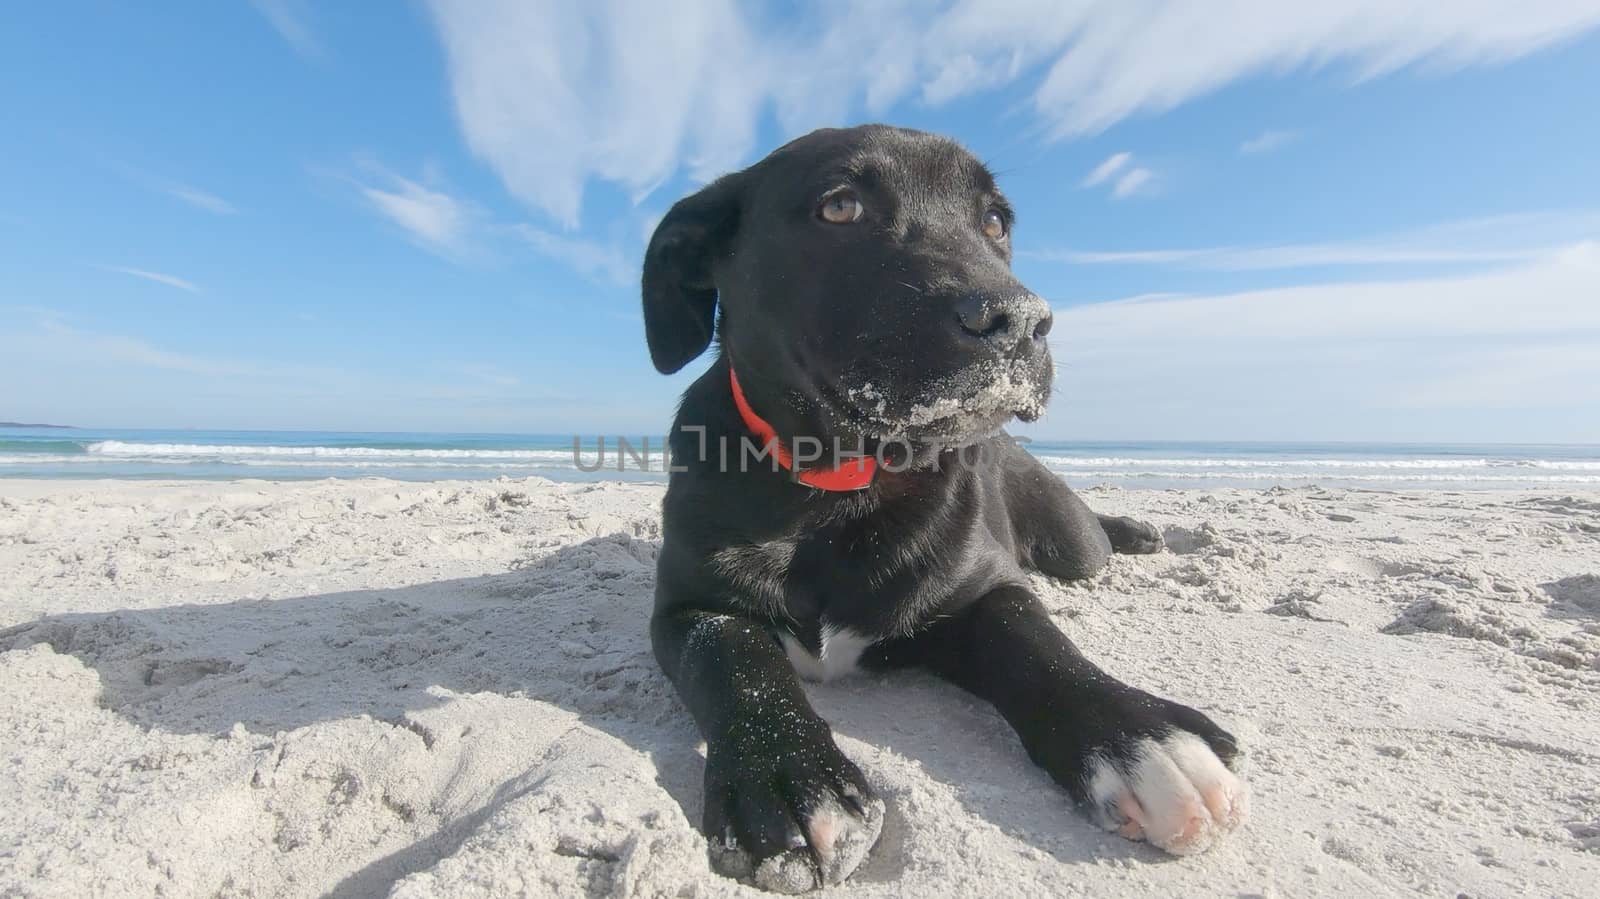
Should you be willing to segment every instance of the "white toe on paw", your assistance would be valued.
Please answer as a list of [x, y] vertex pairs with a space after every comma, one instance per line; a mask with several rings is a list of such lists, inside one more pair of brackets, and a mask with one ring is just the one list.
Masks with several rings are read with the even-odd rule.
[[864, 802], [864, 814], [859, 816], [846, 811], [838, 802], [830, 798], [812, 813], [806, 827], [809, 843], [816, 857], [824, 884], [834, 884], [842, 882], [862, 863], [879, 837], [884, 820], [885, 805], [882, 801], [874, 798]]
[[1090, 764], [1086, 787], [1092, 815], [1098, 825], [1134, 840], [1144, 839], [1173, 854], [1184, 855], [1203, 851], [1245, 822], [1248, 814], [1248, 789], [1198, 736], [1182, 731], [1159, 740], [1142, 739], [1125, 762], [1101, 755]]

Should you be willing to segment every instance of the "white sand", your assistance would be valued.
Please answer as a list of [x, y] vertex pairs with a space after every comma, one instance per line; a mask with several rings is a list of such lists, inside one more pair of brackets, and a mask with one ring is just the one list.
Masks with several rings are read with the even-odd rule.
[[[709, 873], [698, 834], [700, 763], [693, 727], [655, 666], [645, 639], [662, 494], [658, 486], [556, 484], [538, 479], [477, 484], [0, 482], [0, 672], [0, 895], [218, 896], [731, 895], [748, 891]], [[1600, 497], [1307, 490], [1085, 493], [1099, 511], [1138, 515], [1166, 527], [1174, 552], [1118, 560], [1092, 585], [1037, 584], [1059, 621], [1093, 656], [1130, 681], [1207, 710], [1247, 741], [1255, 817], [1232, 842], [1203, 857], [1176, 860], [1092, 829], [1027, 758], [996, 714], [958, 691], [915, 673], [852, 678], [810, 693], [891, 808], [879, 848], [843, 895], [1596, 895], [1600, 854]]]

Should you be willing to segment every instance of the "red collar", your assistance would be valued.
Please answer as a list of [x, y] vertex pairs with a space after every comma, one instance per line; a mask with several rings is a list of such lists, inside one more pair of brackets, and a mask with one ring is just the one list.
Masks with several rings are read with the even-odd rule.
[[[876, 469], [876, 459], [871, 456], [864, 456], [833, 468], [813, 468], [795, 472], [795, 479], [802, 484], [821, 490], [835, 492], [851, 492], [866, 489], [871, 485]], [[778, 462], [785, 471], [794, 471], [792, 455], [771, 426], [752, 409], [747, 400], [731, 365], [729, 370], [731, 390], [735, 404], [745, 425], [763, 447], [774, 447]]]

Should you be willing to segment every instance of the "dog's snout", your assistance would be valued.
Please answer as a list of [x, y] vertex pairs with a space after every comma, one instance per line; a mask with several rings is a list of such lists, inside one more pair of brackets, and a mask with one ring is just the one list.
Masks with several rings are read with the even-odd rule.
[[966, 334], [996, 343], [1006, 349], [1013, 348], [1025, 342], [1043, 339], [1049, 332], [1053, 323], [1053, 317], [1049, 306], [1040, 298], [1031, 293], [1003, 299], [981, 296], [967, 296], [956, 303], [957, 322]]

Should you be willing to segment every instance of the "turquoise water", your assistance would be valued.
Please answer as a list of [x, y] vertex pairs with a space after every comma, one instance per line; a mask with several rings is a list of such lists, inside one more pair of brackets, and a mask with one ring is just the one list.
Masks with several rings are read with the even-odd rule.
[[[629, 437], [631, 455], [620, 455], [615, 437], [595, 435], [571, 435], [452, 434], [265, 431], [0, 429], [0, 477], [193, 479], [256, 478], [279, 480], [369, 477], [428, 480], [539, 476], [560, 480], [665, 480], [660, 435]], [[1077, 485], [1105, 483], [1134, 487], [1265, 486], [1317, 483], [1377, 487], [1429, 487], [1454, 489], [1547, 488], [1600, 489], [1600, 446], [1200, 442], [1036, 442], [1028, 447], [1048, 467]]]

